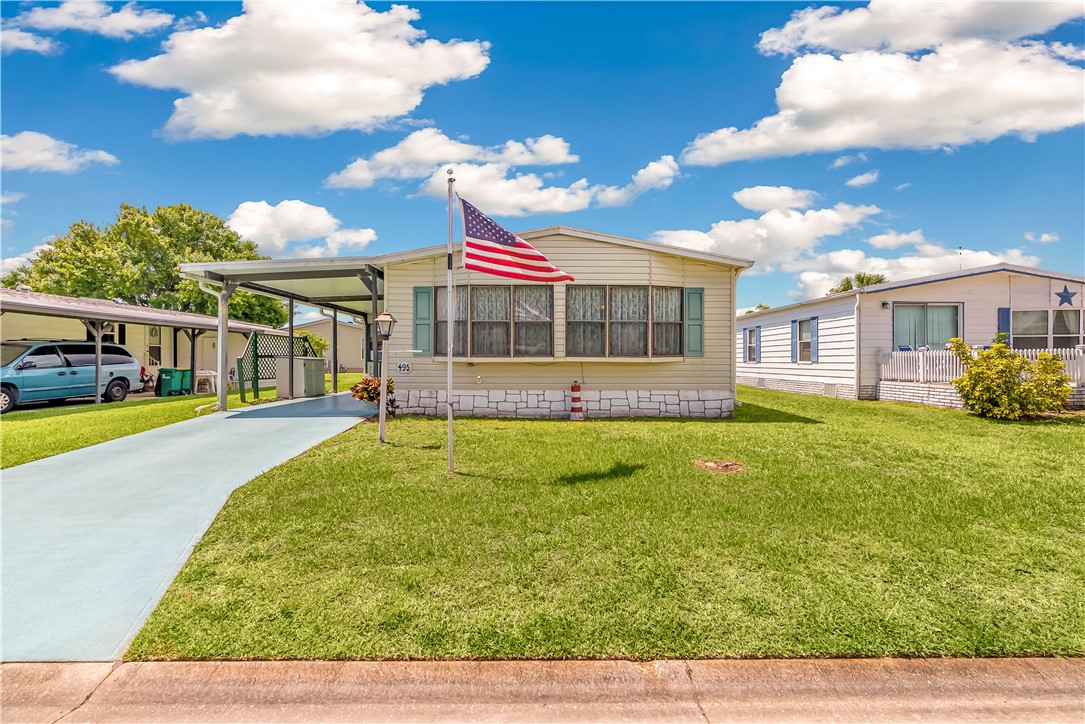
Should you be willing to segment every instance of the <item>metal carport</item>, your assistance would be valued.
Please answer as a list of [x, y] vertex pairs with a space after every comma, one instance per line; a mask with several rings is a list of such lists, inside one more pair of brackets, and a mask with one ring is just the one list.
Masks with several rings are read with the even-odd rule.
[[[173, 329], [175, 337], [179, 330], [190, 339], [191, 367], [195, 376], [196, 340], [205, 332], [220, 329], [219, 319], [200, 314], [132, 305], [101, 299], [67, 297], [24, 290], [0, 289], [0, 315], [7, 312], [76, 319], [80, 320], [94, 337], [96, 357], [95, 374], [96, 403], [101, 403], [101, 339], [108, 325], [122, 323], [169, 327]], [[256, 331], [273, 331], [271, 327], [229, 319], [226, 331], [219, 337], [219, 349], [225, 342], [225, 335], [232, 332], [248, 335]], [[224, 391], [228, 387], [220, 367], [218, 383]], [[176, 357], [176, 341], [173, 352]]]

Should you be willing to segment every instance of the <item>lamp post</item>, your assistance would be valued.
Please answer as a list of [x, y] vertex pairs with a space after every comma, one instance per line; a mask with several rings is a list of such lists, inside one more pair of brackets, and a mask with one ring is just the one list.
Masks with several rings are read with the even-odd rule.
[[385, 444], [385, 428], [388, 390], [387, 377], [387, 345], [396, 324], [396, 319], [386, 311], [374, 319], [381, 339], [381, 375], [380, 382], [381, 386], [380, 395], [379, 422], [379, 444]]

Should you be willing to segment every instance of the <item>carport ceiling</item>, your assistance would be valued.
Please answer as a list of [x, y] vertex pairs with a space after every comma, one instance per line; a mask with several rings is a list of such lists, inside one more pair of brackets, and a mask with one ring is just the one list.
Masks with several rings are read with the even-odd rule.
[[[386, 257], [353, 257], [333, 259], [279, 260], [183, 264], [180, 268], [183, 277], [219, 286], [227, 282], [237, 282], [240, 289], [333, 310], [372, 319], [383, 307], [384, 285], [382, 262]], [[374, 304], [372, 282], [376, 284], [376, 304]]]

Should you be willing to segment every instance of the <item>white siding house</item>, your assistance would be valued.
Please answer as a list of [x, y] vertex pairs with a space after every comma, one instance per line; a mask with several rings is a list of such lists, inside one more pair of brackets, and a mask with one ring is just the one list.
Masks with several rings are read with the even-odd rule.
[[[1075, 380], [1074, 406], [1085, 400], [1085, 383], [1078, 368], [1085, 363], [1085, 353], [1074, 349], [1085, 341], [1082, 300], [1085, 295], [1085, 277], [1005, 264], [877, 285], [741, 316], [736, 320], [737, 378], [740, 384], [805, 393], [866, 399], [896, 399], [959, 407], [960, 401], [948, 383], [959, 372], [944, 349], [949, 339], [958, 336], [971, 345], [988, 345], [999, 331], [1009, 335], [1011, 344], [1017, 350], [1061, 349]], [[917, 380], [896, 371], [914, 369]]]

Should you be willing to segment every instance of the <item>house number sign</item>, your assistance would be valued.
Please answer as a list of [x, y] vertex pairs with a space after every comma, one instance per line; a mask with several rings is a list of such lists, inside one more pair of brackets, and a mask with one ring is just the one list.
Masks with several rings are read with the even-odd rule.
[[408, 362], [399, 362], [396, 367], [397, 373], [402, 374], [410, 374], [412, 370], [412, 363]]

